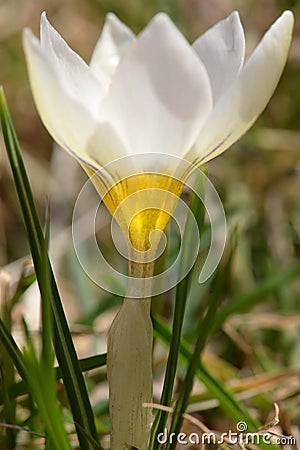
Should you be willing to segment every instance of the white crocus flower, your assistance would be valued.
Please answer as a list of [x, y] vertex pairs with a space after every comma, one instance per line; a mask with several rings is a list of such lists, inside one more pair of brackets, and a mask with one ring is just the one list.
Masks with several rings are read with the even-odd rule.
[[[62, 147], [76, 158], [90, 176], [98, 172], [93, 181], [113, 215], [121, 202], [134, 192], [153, 187], [180, 195], [185, 180], [190, 173], [185, 164], [166, 163], [166, 154], [191, 163], [190, 167], [199, 166], [223, 152], [245, 133], [264, 109], [276, 86], [285, 65], [292, 35], [293, 14], [286, 10], [267, 32], [244, 65], [245, 42], [243, 29], [237, 11], [217, 24], [190, 45], [166, 14], [157, 14], [137, 37], [112, 14], [108, 15], [89, 66], [70, 48], [42, 14], [40, 42], [27, 28], [24, 33], [24, 45], [32, 90], [40, 116], [52, 136]], [[149, 315], [149, 292], [142, 292], [142, 300], [134, 300], [136, 287], [131, 285], [119, 314], [112, 327], [108, 352], [112, 429], [112, 450], [121, 450], [126, 444], [145, 450], [147, 446], [150, 415], [140, 405], [151, 400], [151, 353], [152, 331]], [[150, 214], [146, 211], [133, 220], [123, 210], [117, 220], [124, 231], [128, 227], [132, 245], [142, 252], [147, 249], [149, 233], [157, 228], [163, 231], [170, 217], [158, 209]], [[150, 264], [131, 264], [131, 272], [136, 278], [150, 275]], [[121, 161], [113, 165], [105, 166], [113, 161]], [[166, 204], [166, 198], [162, 195], [162, 205]], [[149, 266], [146, 272], [140, 269]], [[132, 176], [132, 166], [136, 175]]]
[[[113, 160], [138, 153], [163, 153], [185, 158], [198, 164], [208, 161], [232, 145], [253, 123], [265, 107], [277, 84], [285, 64], [290, 43], [293, 24], [293, 14], [287, 10], [268, 31], [246, 63], [244, 64], [245, 43], [243, 30], [237, 11], [217, 24], [194, 42], [191, 46], [165, 14], [157, 14], [149, 24], [137, 37], [112, 14], [108, 14], [102, 34], [95, 49], [89, 66], [72, 50], [52, 27], [43, 12], [41, 19], [41, 37], [40, 42], [27, 28], [24, 33], [24, 45], [33, 93], [41, 118], [54, 139], [64, 148], [86, 164], [97, 170]], [[140, 167], [147, 170], [152, 168]]]

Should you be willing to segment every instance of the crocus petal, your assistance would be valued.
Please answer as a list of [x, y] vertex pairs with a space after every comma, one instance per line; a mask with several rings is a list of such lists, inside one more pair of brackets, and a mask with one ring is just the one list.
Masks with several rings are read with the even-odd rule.
[[[70, 58], [66, 57], [59, 62], [60, 53], [59, 46], [64, 49], [66, 45], [55, 30], [49, 27], [45, 16], [42, 27], [43, 44], [41, 45], [37, 38], [28, 29], [24, 29], [23, 41], [32, 91], [39, 113], [44, 124], [52, 136], [62, 147], [79, 160], [82, 165], [87, 165], [96, 170], [111, 161], [111, 158], [118, 159], [128, 153], [112, 128], [100, 123], [98, 119], [100, 104], [97, 94], [102, 87], [92, 73], [94, 79], [90, 87], [84, 86], [90, 82], [84, 76], [79, 64], [78, 73], [75, 66], [72, 72], [72, 66], [76, 61], [76, 54], [70, 49], [66, 51]], [[99, 147], [98, 134], [101, 134], [101, 153], [97, 153], [95, 149]], [[88, 99], [83, 103], [82, 95], [86, 95]], [[66, 71], [62, 70], [61, 64], [67, 66]], [[82, 90], [79, 82], [82, 76]], [[89, 66], [85, 66], [89, 72]]]
[[[116, 163], [113, 167], [114, 174], [108, 167], [102, 172], [104, 177], [107, 169], [110, 171], [110, 178], [112, 182], [117, 182], [119, 178], [125, 177], [128, 172], [127, 165], [122, 160], [131, 153], [122, 140], [119, 134], [113, 125], [108, 122], [98, 122], [96, 127], [93, 133], [88, 140], [86, 144], [86, 151], [90, 158], [97, 163], [98, 168], [102, 168], [113, 161]], [[120, 163], [117, 162], [121, 159]]]
[[267, 32], [249, 59], [236, 82], [218, 102], [200, 132], [194, 148], [186, 155], [187, 159], [199, 165], [204, 163], [219, 155], [240, 138], [251, 126], [266, 106], [275, 89], [283, 70], [286, 61], [291, 40], [293, 25], [293, 14], [286, 10]]
[[98, 111], [101, 100], [106, 93], [104, 79], [101, 80], [101, 76], [96, 77], [89, 67], [78, 54], [73, 51], [59, 34], [52, 26], [47, 19], [45, 11], [41, 16], [40, 33], [41, 47], [46, 57], [50, 58], [54, 66], [56, 66], [60, 76], [65, 85], [66, 92], [71, 96], [84, 104], [88, 104], [90, 109], [95, 113]]
[[113, 78], [109, 94], [103, 101], [103, 115], [109, 122], [114, 124], [132, 154], [157, 152], [175, 155], [182, 155], [193, 143], [200, 127], [210, 111], [212, 103], [209, 80], [205, 69], [200, 60], [181, 34], [166, 15], [160, 14], [153, 19], [145, 30], [138, 37], [134, 46], [127, 51], [120, 63]]
[[193, 47], [196, 52], [204, 64], [210, 79], [213, 95], [214, 104], [228, 88], [238, 75], [243, 65], [245, 50], [245, 40], [243, 28], [241, 24], [238, 12], [234, 11], [230, 16], [216, 24], [194, 42]]
[[44, 53], [37, 38], [33, 35], [29, 29], [25, 29], [23, 35], [23, 42], [27, 63], [30, 81], [33, 94], [37, 108], [44, 124], [52, 136], [64, 149], [73, 154], [73, 156], [82, 158], [94, 166], [94, 161], [87, 155], [85, 151], [87, 139], [92, 135], [95, 125], [94, 121], [88, 109], [86, 109], [77, 101], [68, 96], [62, 79], [48, 57]]
[[133, 43], [136, 38], [133, 32], [117, 18], [114, 14], [110, 13], [106, 17], [105, 23], [100, 37], [93, 52], [90, 64], [91, 70], [98, 76], [105, 77], [106, 83], [109, 84], [114, 73], [122, 57]]

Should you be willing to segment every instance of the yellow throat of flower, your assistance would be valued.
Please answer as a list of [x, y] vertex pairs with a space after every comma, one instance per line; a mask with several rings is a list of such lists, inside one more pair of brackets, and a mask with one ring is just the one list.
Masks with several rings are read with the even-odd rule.
[[[92, 179], [106, 206], [121, 228], [125, 238], [129, 239], [129, 243], [139, 252], [147, 252], [151, 247], [155, 251], [160, 240], [161, 234], [165, 229], [175, 209], [185, 183], [170, 176], [154, 173], [143, 173], [130, 176], [121, 180], [114, 185], [103, 195], [103, 186], [100, 178], [97, 174]], [[151, 234], [156, 230], [160, 232]]]

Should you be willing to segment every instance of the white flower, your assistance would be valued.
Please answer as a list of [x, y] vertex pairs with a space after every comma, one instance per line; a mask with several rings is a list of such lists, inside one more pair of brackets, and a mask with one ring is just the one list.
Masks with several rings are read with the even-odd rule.
[[[79, 161], [90, 177], [97, 171], [99, 176], [93, 177], [93, 181], [113, 215], [121, 202], [134, 192], [153, 187], [179, 196], [193, 165], [199, 166], [223, 152], [247, 131], [265, 107], [277, 84], [285, 64], [291, 40], [294, 16], [287, 10], [267, 32], [247, 62], [244, 65], [245, 42], [243, 29], [237, 11], [217, 24], [190, 45], [165, 13], [157, 14], [137, 37], [112, 14], [108, 14], [101, 36], [97, 43], [89, 66], [70, 48], [47, 20], [45, 12], [41, 17], [40, 41], [26, 28], [23, 39], [32, 90], [40, 116], [53, 138]], [[162, 213], [151, 218], [138, 216], [134, 220], [122, 209], [117, 220], [122, 228], [135, 237], [134, 247], [145, 249], [149, 234], [155, 228], [164, 229], [171, 215]], [[173, 202], [162, 195], [162, 206]], [[161, 177], [143, 176], [152, 172], [165, 175]], [[183, 182], [174, 182], [172, 175]], [[119, 162], [106, 168], [113, 160]], [[178, 161], [188, 161], [189, 165], [182, 163]], [[125, 178], [126, 183], [118, 183]]]
[[[102, 33], [93, 53], [90, 65], [86, 64], [65, 42], [47, 20], [44, 12], [41, 17], [40, 42], [27, 28], [24, 32], [24, 45], [33, 95], [41, 118], [54, 139], [84, 165], [96, 171], [110, 162], [128, 155], [145, 154], [142, 171], [160, 170], [159, 154], [173, 155], [199, 165], [213, 158], [225, 150], [247, 131], [266, 106], [278, 82], [285, 64], [290, 44], [293, 25], [293, 14], [286, 10], [267, 32], [247, 62], [244, 65], [245, 42], [243, 29], [237, 11], [218, 23], [190, 45], [168, 17], [162, 13], [157, 14], [137, 37], [112, 14], [108, 14]], [[148, 153], [157, 153], [155, 168], [145, 157]]]

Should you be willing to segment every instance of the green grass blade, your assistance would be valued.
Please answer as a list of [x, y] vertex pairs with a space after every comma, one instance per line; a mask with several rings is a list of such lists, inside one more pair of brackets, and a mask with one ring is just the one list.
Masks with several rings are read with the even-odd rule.
[[[16, 403], [14, 399], [9, 396], [9, 386], [7, 382], [7, 378], [5, 372], [5, 367], [4, 371], [0, 365], [0, 384], [1, 390], [3, 397], [3, 408], [1, 412], [1, 419], [3, 419], [6, 424], [14, 424], [16, 420]], [[5, 440], [9, 449], [14, 449], [16, 445], [16, 430], [12, 428], [5, 428]], [[0, 437], [1, 435], [1, 429], [0, 431]]]
[[55, 392], [54, 383], [53, 372], [49, 371], [49, 367], [48, 361], [45, 362], [43, 358], [39, 360], [30, 337], [24, 350], [24, 360], [27, 368], [28, 374], [27, 380], [30, 392], [37, 405], [39, 415], [43, 422], [53, 445], [53, 450], [71, 450], [71, 446], [66, 432], [64, 428], [61, 409], [58, 405]]
[[49, 243], [50, 233], [50, 217], [49, 208], [47, 204], [46, 211], [46, 222], [45, 239], [42, 243], [41, 268], [41, 284], [43, 287], [43, 291], [41, 308], [42, 326], [42, 354], [43, 362], [47, 365], [48, 369], [53, 375], [53, 383], [54, 381], [54, 370], [53, 366], [54, 362], [53, 341], [53, 314], [51, 304], [51, 299], [50, 270], [47, 251]]
[[[208, 305], [207, 311], [200, 323], [197, 335], [196, 343], [190, 360], [185, 378], [181, 384], [172, 419], [170, 429], [170, 434], [175, 433], [175, 436], [179, 434], [183, 421], [183, 414], [186, 410], [193, 385], [195, 375], [201, 355], [212, 329], [216, 312], [225, 292], [229, 273], [230, 271], [234, 246], [230, 246], [230, 251], [226, 260], [223, 264], [221, 270], [218, 271], [213, 281], [210, 298]], [[174, 450], [176, 444], [174, 443], [166, 446], [166, 450]]]
[[[169, 356], [167, 362], [162, 393], [160, 401], [163, 405], [169, 406], [171, 401], [178, 361], [183, 322], [190, 281], [191, 281], [192, 269], [188, 274], [178, 285], [176, 289], [175, 307], [174, 312], [172, 332], [170, 340]], [[188, 217], [183, 236], [182, 245], [182, 255], [180, 271], [185, 272], [185, 267], [187, 267], [191, 248], [194, 244], [194, 235], [190, 231], [192, 216], [197, 219], [199, 229], [201, 229], [204, 221], [205, 213], [204, 206], [197, 194], [193, 193], [191, 197], [190, 208], [192, 215]], [[159, 410], [156, 414], [152, 427], [151, 432], [150, 444], [149, 448], [153, 450], [158, 450], [159, 444], [155, 437], [161, 431], [165, 428], [168, 413], [164, 411]], [[198, 192], [201, 188], [203, 191], [203, 178], [201, 175], [196, 181], [195, 192]]]
[[19, 374], [23, 380], [26, 380], [26, 372], [27, 372], [22, 353], [18, 346], [6, 327], [1, 318], [0, 319], [0, 339], [7, 352], [11, 357], [16, 368]]
[[[9, 396], [9, 389], [15, 385], [15, 369], [11, 358], [4, 345], [0, 346], [0, 390], [3, 394], [3, 407], [0, 411], [1, 420], [11, 424], [16, 422], [16, 403], [15, 399]], [[0, 270], [0, 316], [8, 332], [11, 333], [12, 323], [12, 306], [10, 299], [9, 287], [11, 280], [9, 275], [4, 270], [2, 274]], [[3, 441], [7, 443], [8, 448], [15, 448], [16, 434], [16, 430], [11, 428], [7, 428], [5, 429], [0, 429], [0, 442], [2, 442], [2, 434], [6, 435]]]
[[[92, 370], [106, 365], [106, 352], [105, 354], [95, 355], [90, 357], [84, 358], [79, 360], [80, 367], [82, 372]], [[14, 398], [25, 394], [29, 391], [24, 381], [19, 381], [9, 390], [9, 394], [10, 398]], [[60, 367], [57, 367], [54, 369], [56, 380], [62, 379], [62, 372]], [[0, 391], [0, 405], [4, 404], [3, 403], [3, 399]], [[1, 321], [0, 324], [0, 339], [2, 339], [1, 330]]]
[[[74, 420], [81, 425], [83, 429], [97, 440], [97, 436], [93, 414], [85, 384], [64, 312], [55, 280], [50, 264], [48, 261], [51, 289], [51, 305], [53, 312], [54, 322], [55, 348], [58, 361], [61, 368], [66, 389]], [[0, 112], [3, 134], [11, 166], [18, 195], [23, 214], [37, 278], [41, 292], [42, 298], [44, 289], [43, 284], [43, 277], [41, 273], [41, 264], [42, 246], [45, 241], [43, 235], [42, 231], [22, 157], [20, 148], [14, 128], [9, 113], [2, 88], [0, 91]], [[93, 447], [83, 434], [77, 429], [80, 445], [82, 450], [91, 450]]]
[[36, 277], [35, 273], [26, 274], [24, 270], [19, 280], [15, 293], [11, 299], [10, 302], [12, 306], [16, 304], [20, 299], [24, 293], [33, 283], [36, 279]]

